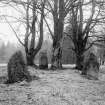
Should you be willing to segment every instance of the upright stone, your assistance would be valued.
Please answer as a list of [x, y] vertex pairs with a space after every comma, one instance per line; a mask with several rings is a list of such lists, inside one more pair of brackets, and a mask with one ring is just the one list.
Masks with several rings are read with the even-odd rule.
[[8, 75], [8, 81], [7, 79], [6, 83], [12, 83], [21, 81], [25, 79], [29, 81], [30, 79], [31, 81], [31, 77], [26, 67], [26, 65], [21, 51], [17, 51], [17, 52], [13, 54], [9, 60], [8, 65], [8, 71], [7, 69]]
[[94, 67], [93, 64], [90, 64], [90, 66], [87, 72], [87, 75], [88, 79], [93, 79], [97, 80], [98, 79], [99, 69], [96, 65]]
[[84, 64], [83, 71], [82, 69], [82, 74], [87, 76], [88, 79], [93, 79], [97, 80], [98, 79], [99, 69], [99, 64], [96, 56], [92, 53], [91, 52], [88, 58]]
[[40, 52], [39, 57], [40, 55], [39, 62], [39, 68], [42, 69], [48, 69], [48, 62], [47, 53], [45, 52]]

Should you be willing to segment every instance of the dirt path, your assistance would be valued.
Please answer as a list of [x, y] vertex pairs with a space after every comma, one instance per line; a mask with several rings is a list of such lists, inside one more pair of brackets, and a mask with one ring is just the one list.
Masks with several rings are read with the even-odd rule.
[[105, 105], [105, 83], [104, 79], [105, 75], [102, 75], [100, 72], [100, 76], [98, 81], [91, 80], [87, 80], [86, 78], [81, 77], [79, 73], [69, 69], [70, 70], [62, 71], [50, 71], [32, 70], [32, 68], [31, 67], [31, 72], [33, 75], [35, 74], [41, 78], [39, 80], [35, 80], [30, 83], [28, 83], [24, 81], [20, 83], [16, 83], [12, 85], [8, 86], [4, 84], [0, 84], [0, 105]]

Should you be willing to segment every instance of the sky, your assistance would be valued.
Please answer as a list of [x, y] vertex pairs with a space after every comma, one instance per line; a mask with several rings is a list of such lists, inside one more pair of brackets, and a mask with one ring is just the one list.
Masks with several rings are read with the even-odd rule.
[[16, 36], [15, 37], [14, 33], [8, 24], [9, 23], [6, 23], [4, 18], [3, 15], [5, 15], [14, 16], [12, 15], [18, 16], [18, 12], [17, 14], [16, 11], [15, 12], [12, 8], [8, 7], [0, 7], [0, 39], [1, 39], [5, 42], [3, 43], [7, 43], [9, 41], [12, 43], [17, 43], [18, 42]]
[[[13, 16], [15, 16], [17, 18], [21, 18], [25, 17], [25, 16], [24, 12], [23, 14], [21, 14], [11, 7], [2, 7], [4, 8], [0, 7], [0, 39], [1, 39], [5, 42], [3, 43], [8, 43], [8, 41], [12, 43], [19, 43], [13, 31], [9, 25], [9, 24], [5, 22], [5, 20], [4, 15]], [[16, 34], [20, 35], [24, 35], [25, 32], [24, 29], [23, 25], [21, 25], [21, 31], [18, 31], [20, 32]], [[18, 25], [20, 27], [18, 23], [10, 23], [15, 30], [16, 31]], [[46, 33], [48, 33], [48, 31], [47, 31], [44, 33], [45, 35], [45, 37], [43, 38], [48, 39], [49, 37], [50, 36], [47, 37]], [[9, 21], [16, 21], [15, 19], [13, 20], [13, 18], [8, 18]], [[47, 27], [43, 27], [45, 28], [44, 31], [47, 30]], [[23, 8], [19, 7], [22, 8], [18, 10], [20, 10]], [[20, 11], [23, 12], [23, 11], [24, 10]], [[23, 39], [23, 37], [20, 38]]]
[[9, 40], [11, 43], [17, 43], [17, 39], [13, 32], [9, 26], [9, 25], [4, 23], [0, 23], [0, 39], [2, 39], [6, 44]]
[[[13, 31], [9, 25], [8, 24], [8, 23], [3, 22], [6, 20], [2, 17], [4, 16], [1, 17], [1, 15], [6, 15], [18, 17], [20, 17], [18, 16], [22, 17], [22, 14], [19, 14], [16, 10], [11, 7], [7, 7], [3, 6], [5, 7], [0, 7], [0, 39], [2, 39], [6, 44], [9, 40], [9, 42], [14, 43], [19, 43]], [[16, 28], [17, 24], [10, 24], [14, 27], [15, 27], [14, 30]], [[24, 33], [21, 33], [25, 31], [23, 30], [22, 29], [20, 33], [17, 34], [22, 34]], [[87, 13], [84, 15], [88, 16], [89, 14], [89, 12], [85, 12]], [[24, 16], [26, 15], [24, 14], [23, 14]], [[47, 36], [48, 35], [44, 36], [47, 37]], [[22, 10], [21, 12], [23, 12]]]

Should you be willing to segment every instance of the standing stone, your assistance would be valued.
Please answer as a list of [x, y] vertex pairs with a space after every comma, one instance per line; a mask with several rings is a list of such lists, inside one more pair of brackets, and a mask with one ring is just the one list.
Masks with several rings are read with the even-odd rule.
[[98, 79], [99, 69], [99, 64], [96, 56], [92, 53], [90, 53], [89, 57], [85, 63], [84, 62], [84, 67], [82, 71], [82, 74], [87, 76], [88, 79], [93, 79], [97, 80]]
[[90, 66], [87, 72], [87, 78], [89, 79], [93, 79], [97, 80], [98, 79], [99, 69], [97, 66], [93, 66], [91, 63]]
[[29, 81], [30, 79], [31, 81], [31, 77], [28, 71], [25, 63], [24, 58], [21, 51], [17, 51], [17, 52], [13, 54], [9, 60], [7, 68], [9, 69], [7, 70], [8, 76], [8, 81], [7, 79], [6, 83], [13, 83], [17, 82], [22, 81], [25, 79]]
[[45, 52], [40, 52], [39, 64], [39, 68], [42, 69], [48, 69], [48, 62], [47, 53]]

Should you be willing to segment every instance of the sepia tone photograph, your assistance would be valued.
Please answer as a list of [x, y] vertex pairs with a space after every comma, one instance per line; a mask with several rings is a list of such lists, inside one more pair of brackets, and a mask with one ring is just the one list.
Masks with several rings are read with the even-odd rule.
[[105, 105], [105, 0], [0, 0], [0, 105]]

